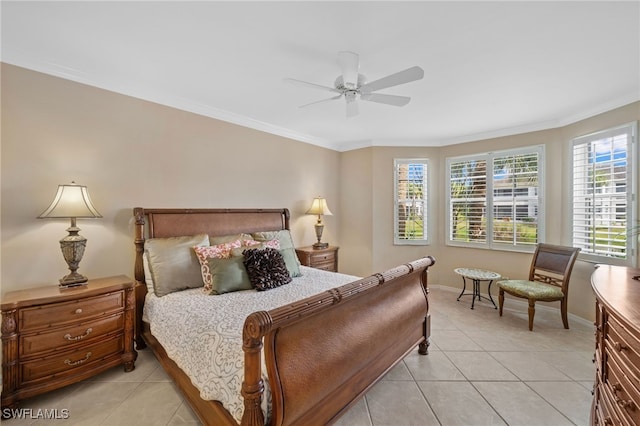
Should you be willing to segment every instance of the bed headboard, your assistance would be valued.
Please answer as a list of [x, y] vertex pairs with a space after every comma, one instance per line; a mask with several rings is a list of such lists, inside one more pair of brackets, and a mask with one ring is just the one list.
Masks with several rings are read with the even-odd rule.
[[285, 208], [281, 209], [198, 209], [152, 208], [152, 209], [137, 207], [132, 210], [135, 218], [135, 237], [136, 255], [134, 269], [135, 280], [144, 282], [144, 271], [142, 257], [144, 250], [144, 243], [147, 238], [161, 238], [193, 235], [205, 233], [211, 236], [219, 236], [243, 233], [252, 233], [262, 231], [273, 231], [289, 229], [289, 210]]

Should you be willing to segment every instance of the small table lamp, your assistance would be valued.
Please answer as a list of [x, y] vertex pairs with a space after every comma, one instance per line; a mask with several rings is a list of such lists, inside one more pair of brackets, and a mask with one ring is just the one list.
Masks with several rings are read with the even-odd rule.
[[317, 222], [315, 225], [315, 230], [317, 238], [317, 243], [313, 244], [313, 249], [323, 249], [328, 247], [328, 243], [322, 243], [321, 239], [324, 227], [322, 220], [322, 215], [332, 215], [332, 214], [328, 207], [325, 199], [321, 197], [316, 197], [313, 201], [311, 206], [306, 212], [306, 214], [317, 215], [318, 217]]
[[78, 234], [80, 230], [76, 225], [76, 218], [101, 218], [101, 216], [91, 202], [86, 186], [78, 185], [73, 182], [71, 184], [59, 185], [54, 199], [51, 204], [38, 218], [70, 218], [72, 224], [65, 230], [70, 234], [59, 241], [63, 255], [71, 273], [59, 280], [59, 287], [63, 288], [72, 287], [85, 284], [88, 280], [88, 278], [76, 272], [83, 256], [86, 245], [86, 238]]

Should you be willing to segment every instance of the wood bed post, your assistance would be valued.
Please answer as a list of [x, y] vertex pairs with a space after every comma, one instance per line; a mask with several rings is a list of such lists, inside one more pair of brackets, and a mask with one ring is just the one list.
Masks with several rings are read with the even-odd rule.
[[135, 221], [134, 230], [134, 243], [136, 251], [134, 266], [134, 277], [136, 281], [135, 292], [136, 303], [135, 314], [135, 340], [137, 349], [143, 349], [147, 346], [142, 336], [142, 317], [145, 298], [147, 290], [144, 273], [143, 261], [144, 243], [145, 240], [144, 235], [145, 213], [143, 208], [137, 207], [133, 209]]
[[[419, 348], [418, 352], [422, 355], [428, 355], [428, 349], [430, 345], [430, 321], [429, 302], [428, 295], [429, 291], [428, 286], [428, 267], [421, 273], [421, 281], [422, 287], [425, 293], [425, 297], [427, 304], [427, 313], [425, 318], [424, 327], [424, 341], [419, 344], [418, 348]], [[435, 263], [435, 259], [431, 256], [426, 256], [432, 261], [431, 266]]]
[[261, 367], [262, 365], [261, 354], [263, 346], [263, 336], [270, 331], [273, 322], [271, 317], [266, 311], [260, 311], [249, 315], [245, 321], [243, 332], [244, 372], [244, 379], [241, 392], [244, 399], [244, 410], [241, 422], [242, 426], [260, 426], [264, 425], [264, 416], [261, 406], [264, 390]]

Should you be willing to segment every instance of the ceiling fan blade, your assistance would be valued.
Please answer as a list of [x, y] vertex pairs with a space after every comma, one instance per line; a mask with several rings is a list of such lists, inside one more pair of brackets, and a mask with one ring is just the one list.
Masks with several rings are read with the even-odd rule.
[[317, 104], [333, 100], [336, 100], [342, 97], [342, 94], [335, 96], [330, 98], [324, 99], [299, 106], [299, 108], [302, 108], [307, 107], [311, 105]]
[[356, 53], [348, 51], [343, 51], [338, 53], [338, 63], [341, 67], [343, 80], [345, 87], [353, 89], [357, 87], [358, 80], [359, 64], [359, 57]]
[[342, 92], [334, 88], [304, 81], [291, 78], [286, 78], [282, 80], [287, 83], [295, 85], [304, 87], [308, 87], [316, 89], [338, 93], [342, 93]]
[[347, 117], [353, 117], [358, 115], [359, 111], [358, 105], [357, 101], [351, 101], [346, 103], [346, 113]]
[[362, 94], [360, 98], [361, 100], [375, 102], [380, 103], [397, 106], [403, 106], [409, 103], [411, 99], [410, 97], [401, 96], [384, 94], [374, 93], [368, 94]]
[[424, 71], [418, 65], [410, 68], [387, 76], [369, 83], [364, 84], [360, 88], [361, 93], [370, 93], [374, 91], [381, 90], [386, 88], [403, 84], [424, 78]]

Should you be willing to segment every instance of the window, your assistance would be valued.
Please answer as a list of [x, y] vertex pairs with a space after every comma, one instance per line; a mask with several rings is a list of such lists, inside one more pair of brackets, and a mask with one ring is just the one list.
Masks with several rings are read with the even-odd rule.
[[448, 211], [447, 224], [448, 234], [447, 243], [451, 245], [512, 249], [527, 249], [538, 243], [544, 234], [543, 229], [542, 205], [543, 171], [542, 163], [543, 146], [535, 146], [522, 149], [481, 154], [447, 159], [448, 183], [447, 181]]
[[581, 256], [589, 260], [635, 266], [635, 246], [637, 230], [634, 198], [635, 190], [634, 165], [632, 160], [635, 156], [634, 139], [638, 127], [633, 123], [574, 139], [572, 144], [573, 154], [573, 195], [572, 224], [573, 246], [581, 248]]
[[394, 211], [394, 244], [428, 244], [427, 219], [427, 193], [428, 159], [394, 159], [394, 174], [395, 178], [394, 193], [395, 206]]

